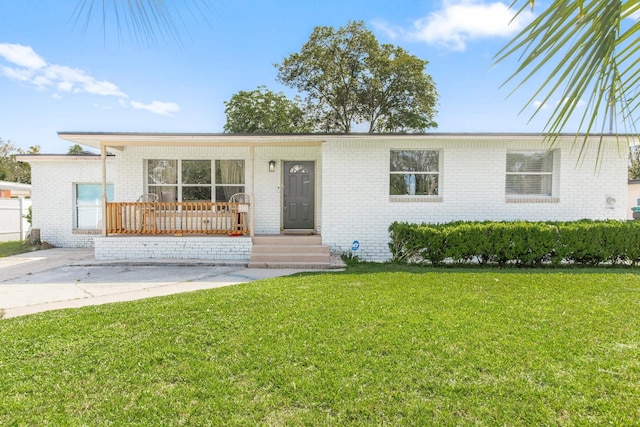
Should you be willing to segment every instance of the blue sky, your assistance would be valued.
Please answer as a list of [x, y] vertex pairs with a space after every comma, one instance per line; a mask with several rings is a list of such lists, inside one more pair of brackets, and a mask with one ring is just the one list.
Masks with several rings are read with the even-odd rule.
[[95, 17], [86, 31], [74, 18], [74, 9], [81, 0], [0, 0], [0, 138], [25, 149], [40, 144], [43, 153], [65, 153], [70, 144], [57, 138], [56, 131], [153, 132], [222, 132], [225, 119], [223, 102], [240, 90], [252, 90], [262, 85], [292, 97], [296, 92], [277, 84], [275, 64], [290, 54], [299, 51], [315, 26], [323, 25], [337, 28], [353, 20], [362, 20], [382, 43], [392, 43], [429, 62], [426, 72], [434, 78], [440, 96], [436, 120], [439, 125], [436, 132], [541, 132], [546, 119], [545, 115], [528, 122], [534, 107], [525, 103], [535, 87], [527, 86], [509, 98], [510, 89], [499, 87], [516, 67], [514, 61], [492, 66], [494, 56], [523, 23], [508, 24], [511, 16], [508, 6], [511, 1], [457, 0], [411, 1], [401, 0], [341, 0], [305, 1], [211, 0], [214, 9], [206, 13], [206, 21], [186, 11], [182, 13], [187, 30], [181, 29], [182, 45], [173, 39], [159, 40], [154, 44], [139, 43], [125, 36], [119, 40], [114, 23], [103, 32], [100, 20]]

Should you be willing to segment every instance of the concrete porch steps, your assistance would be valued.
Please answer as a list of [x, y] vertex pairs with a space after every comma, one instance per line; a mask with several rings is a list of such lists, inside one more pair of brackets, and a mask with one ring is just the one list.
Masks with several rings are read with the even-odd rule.
[[278, 268], [327, 269], [332, 268], [332, 261], [329, 247], [322, 245], [322, 238], [318, 235], [272, 235], [268, 236], [254, 236], [252, 250], [249, 266], [251, 268]]

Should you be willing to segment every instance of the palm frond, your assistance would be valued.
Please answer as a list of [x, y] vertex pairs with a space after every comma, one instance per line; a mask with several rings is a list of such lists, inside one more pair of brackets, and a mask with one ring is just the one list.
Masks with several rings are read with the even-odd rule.
[[[544, 129], [548, 141], [551, 145], [568, 125], [572, 117], [579, 116], [579, 127], [577, 131], [576, 142], [581, 138], [580, 157], [584, 154], [589, 135], [595, 133], [604, 134], [609, 121], [609, 132], [617, 131], [616, 120], [611, 120], [612, 115], [621, 121], [626, 132], [635, 129], [635, 117], [640, 99], [637, 88], [640, 83], [640, 41], [637, 36], [640, 24], [637, 20], [631, 24], [631, 18], [640, 12], [640, 3], [636, 0], [553, 0], [550, 6], [540, 12], [534, 20], [497, 53], [494, 59], [496, 63], [517, 55], [520, 64], [503, 85], [516, 83], [511, 95], [536, 77], [543, 76], [543, 80], [521, 111], [541, 97], [543, 105], [559, 99]], [[516, 11], [516, 17], [534, 2], [528, 0], [516, 0], [512, 6]], [[532, 118], [541, 112], [540, 106], [534, 111]], [[602, 151], [602, 136], [597, 151]]]
[[189, 34], [189, 29], [184, 19], [184, 14], [188, 13], [207, 22], [206, 13], [212, 10], [212, 0], [188, 0], [178, 1], [152, 0], [78, 0], [73, 15], [76, 24], [81, 23], [83, 33], [91, 27], [96, 15], [100, 21], [104, 40], [112, 30], [116, 32], [119, 41], [122, 41], [125, 37], [134, 40], [138, 43], [157, 44], [160, 39], [165, 40], [172, 39], [180, 44], [182, 43], [181, 35], [184, 33]]

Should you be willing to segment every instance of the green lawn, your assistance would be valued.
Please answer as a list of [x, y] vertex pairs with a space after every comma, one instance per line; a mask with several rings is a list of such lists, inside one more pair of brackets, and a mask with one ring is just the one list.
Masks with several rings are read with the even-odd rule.
[[640, 418], [640, 275], [633, 270], [425, 270], [387, 266], [356, 266], [343, 273], [307, 274], [212, 290], [133, 302], [52, 312], [0, 321], [0, 425], [205, 425], [209, 426], [404, 425], [638, 425]]
[[8, 256], [15, 255], [32, 251], [39, 249], [39, 246], [34, 246], [24, 242], [20, 241], [12, 241], [10, 242], [0, 242], [0, 258]]

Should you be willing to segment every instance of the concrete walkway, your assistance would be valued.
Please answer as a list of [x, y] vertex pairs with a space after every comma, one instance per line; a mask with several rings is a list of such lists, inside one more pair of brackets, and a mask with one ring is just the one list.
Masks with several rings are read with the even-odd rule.
[[0, 318], [8, 318], [50, 310], [78, 307], [139, 299], [245, 283], [257, 280], [294, 274], [304, 270], [288, 269], [264, 269], [246, 268], [246, 262], [229, 262], [224, 265], [206, 260], [135, 260], [100, 262], [94, 260], [92, 249], [66, 249], [54, 248], [0, 259]]

